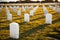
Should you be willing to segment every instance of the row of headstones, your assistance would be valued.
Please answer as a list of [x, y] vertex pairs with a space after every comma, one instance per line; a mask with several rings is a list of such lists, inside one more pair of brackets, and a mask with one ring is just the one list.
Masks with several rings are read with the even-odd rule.
[[[38, 6], [34, 8], [35, 9], [30, 11], [30, 15], [29, 14], [25, 14], [24, 17], [24, 21], [29, 22], [29, 18], [31, 18], [29, 16], [33, 16], [34, 15], [34, 11], [38, 8]], [[52, 17], [51, 16], [52, 15], [48, 13], [48, 12], [45, 7], [43, 7], [45, 16], [46, 18], [46, 20], [50, 18], [51, 20]], [[6, 6], [7, 19], [11, 21], [12, 21], [12, 14], [10, 14], [10, 12]], [[20, 16], [21, 15], [21, 11], [19, 9], [17, 14]], [[51, 17], [47, 16], [50, 15], [50, 16]]]
[[[9, 12], [7, 5], [6, 8], [7, 18], [8, 20], [12, 20], [12, 14], [10, 14], [10, 10]], [[38, 7], [39, 6], [36, 7], [32, 10], [30, 12], [30, 16], [33, 16], [35, 11]], [[19, 10], [18, 9], [17, 15], [20, 16], [21, 15], [21, 11]], [[24, 6], [23, 9], [24, 11]], [[11, 8], [12, 8], [12, 7], [11, 6]], [[11, 18], [10, 19], [10, 17], [11, 17]]]
[[7, 20], [12, 20], [12, 15], [9, 10], [7, 6], [5, 6], [6, 10]]
[[[33, 6], [24, 6], [26, 7], [22, 6], [22, 10], [25, 11], [31, 9], [29, 8], [33, 8]], [[37, 9], [37, 5], [34, 9], [35, 11]]]
[[[10, 11], [8, 10], [8, 7], [6, 6], [6, 14], [7, 14], [7, 20], [9, 20], [12, 21], [12, 14], [10, 14]], [[34, 8], [35, 9], [30, 11], [30, 16], [33, 16], [34, 15], [34, 12], [39, 7], [36, 7]], [[21, 15], [21, 11], [19, 9], [17, 13], [18, 16], [20, 16]], [[12, 7], [11, 7], [13, 9]], [[24, 8], [24, 7], [23, 7]], [[24, 10], [24, 9], [23, 10]]]
[[[24, 6], [26, 7], [22, 6], [23, 9], [23, 7], [27, 9], [33, 7], [33, 6], [28, 7], [30, 6]], [[15, 8], [19, 8], [19, 6], [10, 6], [8, 7]], [[54, 10], [56, 7], [50, 6], [48, 6]], [[2, 5], [2, 7], [3, 7], [3, 6]]]
[[[34, 7], [33, 10], [30, 10], [30, 15], [33, 16], [34, 14], [33, 13], [38, 9], [39, 6]], [[44, 15], [46, 15], [48, 13], [48, 11], [45, 6], [43, 6]], [[26, 11], [26, 9], [24, 8], [24, 6], [22, 6], [23, 11]], [[34, 6], [29, 7], [30, 8]], [[18, 13], [19, 13], [19, 10], [18, 10]], [[28, 8], [28, 7], [27, 7]], [[19, 15], [19, 14], [18, 15]]]
[[[47, 24], [49, 22], [51, 24], [52, 19], [52, 15], [51, 14], [47, 14], [45, 15]], [[24, 14], [24, 20], [25, 22], [29, 22], [30, 20], [30, 15], [28, 14]], [[8, 13], [7, 14], [7, 20], [12, 21], [12, 14]], [[21, 14], [19, 13], [18, 13], [19, 15]], [[31, 15], [33, 15], [32, 13]], [[48, 20], [49, 20], [50, 21], [48, 21]]]
[[[22, 6], [22, 10], [25, 11], [28, 9], [30, 9], [32, 7], [34, 6], [27, 7], [29, 6], [24, 6], [26, 7]], [[18, 12], [17, 11], [16, 9], [20, 7], [19, 6], [15, 7], [17, 6], [11, 7], [13, 6], [8, 6], [13, 9], [14, 12]], [[32, 11], [36, 11], [36, 9], [40, 6], [36, 6]], [[8, 9], [7, 5], [6, 7], [5, 5], [6, 9]], [[2, 5], [2, 7], [3, 7], [3, 6]], [[1, 7], [1, 9], [2, 9], [2, 8]]]
[[57, 12], [60, 12], [60, 8], [56, 6], [55, 7], [53, 6], [49, 6], [51, 9]]
[[[24, 6], [26, 7], [22, 6], [22, 10], [25, 11], [31, 8], [32, 7], [34, 6]], [[12, 8], [15, 13], [16, 11], [16, 9], [20, 7], [19, 6], [15, 7], [17, 6], [12, 7], [11, 5], [10, 8]], [[37, 9], [37, 5], [34, 9], [35, 11]], [[6, 7], [7, 7], [7, 6], [6, 5]]]
[[[12, 21], [12, 14], [10, 14], [10, 10], [9, 12], [7, 5], [6, 7], [7, 19], [8, 20]], [[29, 22], [29, 15], [28, 14], [24, 14], [27, 16], [24, 16], [24, 21]], [[34, 15], [34, 11], [39, 7], [37, 6], [32, 10], [30, 12], [30, 16], [33, 16]], [[45, 17], [48, 13], [48, 11], [47, 11], [45, 6], [43, 6]], [[21, 14], [20, 9], [17, 14], [20, 16]], [[47, 16], [46, 19], [48, 19]], [[50, 13], [49, 15], [51, 15]], [[28, 17], [28, 18], [27, 19], [27, 17]]]
[[15, 7], [17, 6], [12, 7], [11, 5], [10, 7], [16, 14], [18, 7], [19, 9], [19, 6]]
[[[12, 21], [12, 14], [11, 14], [9, 9], [8, 8], [7, 6], [6, 9], [7, 20]], [[18, 9], [17, 15], [20, 16], [21, 15], [21, 11], [19, 10]]]
[[[22, 6], [22, 11], [25, 11], [31, 8], [32, 7], [27, 6], [23, 7], [25, 6]], [[14, 12], [17, 12], [17, 9], [20, 8], [19, 6], [15, 7], [17, 6], [12, 7], [11, 5], [10, 8], [12, 8]]]
[[[26, 7], [22, 6], [23, 11], [26, 11], [27, 9], [29, 9], [34, 6], [30, 6], [29, 8], [27, 5]], [[12, 6], [9, 7], [12, 8], [14, 12], [17, 12], [17, 10], [16, 9], [19, 8], [19, 6], [16, 7], [15, 5], [13, 8]], [[46, 14], [45, 12], [49, 12], [46, 10], [46, 7], [43, 6], [44, 12]], [[37, 6], [35, 8], [34, 7], [32, 11], [36, 11], [36, 10], [39, 6]], [[50, 8], [52, 8], [53, 10], [56, 10], [56, 7], [50, 6]], [[7, 7], [6, 5], [5, 7]], [[1, 10], [2, 8], [0, 8]], [[59, 11], [58, 9], [57, 11]], [[3, 7], [3, 6], [2, 6]], [[59, 8], [58, 8], [59, 9]]]

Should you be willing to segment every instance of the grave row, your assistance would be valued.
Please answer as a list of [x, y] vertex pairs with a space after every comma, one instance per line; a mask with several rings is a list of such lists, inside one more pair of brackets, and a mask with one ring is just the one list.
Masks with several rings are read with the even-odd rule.
[[[60, 8], [59, 7], [49, 6], [52, 10], [57, 11], [55, 12], [60, 12], [59, 9], [60, 11]], [[31, 8], [32, 7], [33, 9], [33, 6], [24, 6], [26, 7], [22, 6], [23, 11], [25, 11]], [[14, 12], [18, 11], [16, 9], [20, 8], [18, 7], [20, 6], [8, 6], [13, 9]], [[45, 10], [44, 13], [47, 12], [46, 9], [46, 8], [43, 4], [43, 9]], [[33, 10], [36, 11], [36, 9], [40, 6], [36, 6]], [[0, 10], [2, 10], [3, 6], [2, 7], [1, 5]], [[5, 7], [7, 7], [6, 5]]]
[[[48, 13], [48, 12], [45, 6], [43, 6], [44, 12], [45, 15], [44, 15], [46, 19], [46, 23], [50, 23], [51, 25], [52, 21], [52, 15]], [[37, 6], [32, 10], [31, 9], [30, 14], [27, 14], [29, 13], [24, 14], [24, 20], [25, 22], [29, 22], [30, 20], [30, 16], [33, 16], [35, 11], [37, 10], [38, 6]], [[10, 14], [10, 12], [6, 6], [7, 19], [8, 20], [12, 21], [12, 14]], [[19, 17], [21, 15], [21, 11], [19, 9], [17, 14], [18, 14]], [[24, 8], [24, 7], [23, 6], [23, 8]]]

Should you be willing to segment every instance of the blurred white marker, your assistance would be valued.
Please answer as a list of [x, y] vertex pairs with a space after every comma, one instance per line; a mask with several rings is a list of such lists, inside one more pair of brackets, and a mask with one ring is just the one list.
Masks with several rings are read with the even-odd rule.
[[19, 37], [19, 24], [14, 22], [10, 23], [10, 37], [13, 38], [18, 39]]

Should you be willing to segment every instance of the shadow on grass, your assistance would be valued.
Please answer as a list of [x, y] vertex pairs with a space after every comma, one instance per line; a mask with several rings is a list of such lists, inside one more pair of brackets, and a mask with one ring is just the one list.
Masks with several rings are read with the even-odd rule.
[[[50, 24], [42, 24], [44, 25], [40, 25], [27, 31], [21, 34], [20, 35], [20, 39], [23, 39], [24, 37], [29, 35], [37, 31], [38, 30], [43, 28], [49, 25]], [[56, 19], [58, 20], [54, 20], [53, 23], [54, 24], [60, 21], [60, 19]]]
[[[55, 28], [53, 28], [54, 31], [52, 32], [57, 32], [59, 34], [48, 34], [45, 36], [53, 38], [60, 40], [60, 30], [58, 30]], [[59, 25], [59, 27], [60, 27], [60, 26]]]

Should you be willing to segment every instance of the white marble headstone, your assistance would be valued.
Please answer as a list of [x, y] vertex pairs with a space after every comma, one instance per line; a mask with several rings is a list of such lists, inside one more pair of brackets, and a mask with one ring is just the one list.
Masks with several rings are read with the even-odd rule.
[[18, 9], [19, 7], [20, 6], [15, 7]]
[[2, 7], [0, 7], [0, 13], [2, 11]]
[[18, 11], [18, 16], [20, 16], [21, 15], [21, 11], [19, 9]]
[[25, 11], [26, 11], [24, 7], [25, 6], [22, 6], [22, 10]]
[[2, 8], [4, 7], [2, 6], [1, 6]]
[[43, 6], [44, 15], [45, 17], [47, 13], [48, 15], [48, 11], [45, 6]]
[[36, 6], [34, 9], [35, 12], [39, 6]]
[[60, 14], [60, 8], [56, 8], [56, 12], [59, 12]]
[[10, 12], [7, 8], [6, 11], [7, 16], [9, 16]]
[[12, 9], [16, 14], [17, 8], [16, 10], [16, 6], [14, 6], [9, 8], [13, 8]]
[[53, 6], [53, 10], [56, 10], [58, 8], [54, 7]]
[[47, 13], [48, 15], [48, 11], [46, 9], [44, 12], [44, 16], [46, 16]]
[[46, 14], [45, 18], [46, 16], [46, 24], [52, 24], [52, 14]]
[[16, 8], [13, 8], [13, 11], [16, 12], [17, 11]]
[[29, 14], [24, 14], [24, 22], [29, 22], [30, 21]]
[[13, 38], [18, 39], [19, 37], [19, 24], [14, 22], [10, 23], [10, 37]]
[[12, 8], [12, 6], [8, 6], [11, 8]]
[[30, 12], [30, 16], [33, 16], [34, 15], [34, 11], [32, 9]]
[[9, 16], [10, 12], [9, 13], [7, 10], [6, 15]]
[[7, 16], [7, 20], [12, 21], [12, 14], [8, 14]]

